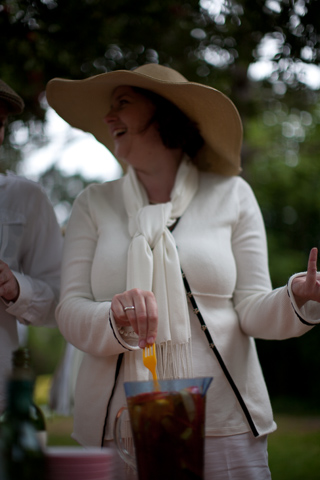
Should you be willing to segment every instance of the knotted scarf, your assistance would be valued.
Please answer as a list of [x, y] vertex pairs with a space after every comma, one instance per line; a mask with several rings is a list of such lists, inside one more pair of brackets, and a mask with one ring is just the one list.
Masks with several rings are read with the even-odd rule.
[[[181, 275], [180, 264], [175, 240], [169, 229], [186, 210], [198, 188], [198, 171], [189, 159], [185, 157], [179, 167], [169, 202], [155, 205], [149, 204], [147, 193], [137, 177], [134, 169], [130, 166], [123, 183], [123, 193], [125, 205], [129, 220], [128, 228], [132, 239], [128, 250], [127, 279], [127, 290], [138, 288], [153, 292], [157, 301], [159, 322], [156, 344], [158, 374], [160, 378], [180, 378], [193, 376], [191, 348], [191, 335], [187, 301]], [[149, 371], [143, 366], [142, 357], [142, 351], [138, 349], [125, 355], [125, 380], [149, 380]]]

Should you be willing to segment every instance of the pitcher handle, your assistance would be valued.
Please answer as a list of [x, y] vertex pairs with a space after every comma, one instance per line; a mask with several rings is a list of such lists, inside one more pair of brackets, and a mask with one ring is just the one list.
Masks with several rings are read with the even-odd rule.
[[119, 454], [123, 461], [137, 472], [136, 462], [134, 457], [127, 450], [124, 445], [123, 439], [121, 435], [122, 417], [123, 411], [128, 410], [126, 406], [121, 407], [116, 416], [115, 420], [113, 433], [114, 437], [115, 444]]

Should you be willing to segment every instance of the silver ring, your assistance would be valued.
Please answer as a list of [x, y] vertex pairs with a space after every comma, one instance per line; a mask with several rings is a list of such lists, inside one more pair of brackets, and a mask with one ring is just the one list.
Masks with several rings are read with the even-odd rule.
[[131, 310], [135, 310], [135, 306], [128, 306], [123, 308], [124, 311]]

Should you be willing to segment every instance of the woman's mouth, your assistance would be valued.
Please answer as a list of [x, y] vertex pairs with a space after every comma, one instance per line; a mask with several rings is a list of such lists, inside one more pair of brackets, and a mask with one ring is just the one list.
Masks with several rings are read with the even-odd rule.
[[126, 133], [127, 130], [124, 128], [121, 128], [113, 130], [112, 134], [114, 138], [118, 138]]

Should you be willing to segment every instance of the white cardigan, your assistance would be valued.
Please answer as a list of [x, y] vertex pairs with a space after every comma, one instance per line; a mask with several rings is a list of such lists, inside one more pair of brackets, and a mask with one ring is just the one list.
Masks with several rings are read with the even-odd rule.
[[[275, 429], [270, 402], [257, 355], [253, 337], [268, 339], [283, 339], [301, 335], [320, 322], [320, 305], [310, 301], [300, 312], [294, 302], [289, 281], [288, 286], [272, 291], [269, 275], [265, 231], [260, 210], [249, 185], [240, 177], [225, 177], [214, 174], [200, 173], [199, 190], [173, 231], [181, 263], [201, 312], [222, 357], [246, 404], [259, 435], [267, 434]], [[57, 309], [57, 320], [60, 330], [67, 340], [85, 353], [78, 377], [75, 396], [74, 437], [82, 445], [100, 445], [103, 437], [112, 438], [112, 428], [115, 414], [125, 401], [123, 389], [123, 367], [120, 371], [111, 402], [109, 401], [114, 385], [116, 368], [120, 353], [130, 356], [130, 350], [137, 349], [135, 335], [124, 336], [120, 334], [109, 311], [112, 297], [126, 289], [126, 256], [130, 241], [127, 218], [121, 192], [123, 178], [104, 184], [93, 184], [83, 191], [75, 202], [65, 238], [60, 305]], [[220, 367], [190, 306], [194, 371], [194, 376], [214, 376], [207, 395], [206, 436], [232, 435], [249, 431], [250, 427], [236, 398]], [[107, 412], [106, 431], [104, 426]]]

